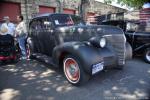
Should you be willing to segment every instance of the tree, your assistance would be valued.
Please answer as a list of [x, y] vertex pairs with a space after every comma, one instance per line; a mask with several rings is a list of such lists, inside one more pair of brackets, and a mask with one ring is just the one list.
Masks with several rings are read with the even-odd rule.
[[[122, 5], [126, 5], [127, 7], [140, 8], [142, 7], [144, 3], [150, 2], [150, 0], [117, 0], [117, 4], [118, 3]], [[116, 0], [104, 0], [105, 3], [110, 3]]]
[[59, 10], [59, 11], [57, 12], [62, 13], [62, 8], [63, 10], [62, 5], [63, 5], [61, 0], [56, 0], [57, 4], [58, 4]]
[[88, 6], [90, 2], [90, 0], [81, 0], [80, 3], [81, 3], [80, 5], [80, 9], [79, 13], [80, 11], [80, 16], [85, 20], [86, 20], [87, 10]]
[[148, 0], [117, 0], [118, 2], [119, 3], [123, 5], [124, 4], [125, 4], [130, 7], [139, 8], [141, 8], [145, 2], [146, 3], [150, 1]]

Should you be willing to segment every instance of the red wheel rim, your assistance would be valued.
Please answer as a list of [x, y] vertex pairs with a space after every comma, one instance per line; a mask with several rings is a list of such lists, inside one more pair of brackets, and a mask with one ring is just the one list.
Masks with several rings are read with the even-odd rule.
[[64, 62], [64, 72], [68, 80], [72, 83], [77, 83], [79, 81], [80, 77], [80, 70], [77, 62], [72, 58], [67, 58]]

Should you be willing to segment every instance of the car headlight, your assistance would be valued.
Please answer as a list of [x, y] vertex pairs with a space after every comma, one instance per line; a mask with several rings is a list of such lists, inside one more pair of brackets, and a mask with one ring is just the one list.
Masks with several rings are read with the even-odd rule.
[[101, 38], [99, 37], [93, 37], [88, 41], [95, 47], [100, 48], [104, 48], [106, 45], [106, 38], [102, 37]]
[[106, 39], [105, 38], [101, 38], [99, 43], [101, 48], [104, 48], [106, 45]]

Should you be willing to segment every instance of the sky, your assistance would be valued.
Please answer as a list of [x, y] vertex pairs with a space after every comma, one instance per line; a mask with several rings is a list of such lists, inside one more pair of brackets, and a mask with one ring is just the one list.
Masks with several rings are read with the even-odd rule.
[[143, 6], [143, 8], [150, 8], [150, 3], [145, 3]]

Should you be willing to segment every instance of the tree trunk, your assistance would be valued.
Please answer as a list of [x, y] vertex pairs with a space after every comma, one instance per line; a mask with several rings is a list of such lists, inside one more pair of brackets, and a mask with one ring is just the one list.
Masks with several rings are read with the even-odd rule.
[[81, 0], [81, 1], [80, 14], [82, 18], [86, 21], [87, 17], [86, 19], [87, 15], [87, 9], [89, 4], [89, 0]]
[[63, 0], [56, 0], [58, 4], [59, 8], [58, 12], [61, 13], [63, 13], [63, 8], [64, 4]]

